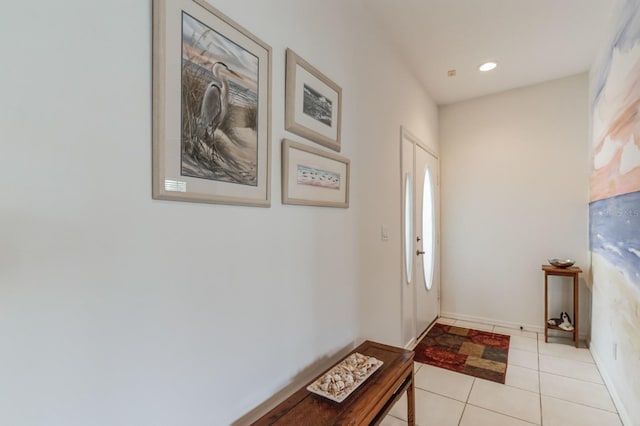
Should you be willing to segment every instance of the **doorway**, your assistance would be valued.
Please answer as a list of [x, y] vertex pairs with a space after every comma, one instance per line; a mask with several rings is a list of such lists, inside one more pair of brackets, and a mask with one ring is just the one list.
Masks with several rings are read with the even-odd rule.
[[439, 197], [439, 163], [437, 155], [418, 139], [403, 127], [401, 133], [402, 203], [402, 236], [403, 263], [402, 284], [402, 337], [406, 347], [410, 347], [438, 316], [440, 311], [440, 284]]

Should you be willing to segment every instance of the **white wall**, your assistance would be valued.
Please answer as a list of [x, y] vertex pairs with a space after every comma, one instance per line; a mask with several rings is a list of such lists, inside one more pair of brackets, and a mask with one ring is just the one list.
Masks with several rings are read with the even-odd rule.
[[[360, 233], [358, 251], [365, 255], [360, 257], [359, 271], [360, 333], [364, 338], [387, 342], [392, 345], [403, 346], [401, 316], [402, 305], [401, 294], [403, 261], [402, 256], [402, 178], [400, 168], [400, 123], [436, 152], [438, 148], [437, 135], [437, 106], [427, 98], [418, 96], [420, 89], [407, 87], [402, 83], [390, 89], [390, 96], [386, 97], [376, 90], [386, 85], [375, 83], [370, 94], [367, 87], [362, 88], [362, 105], [370, 105], [369, 114], [363, 107], [362, 120], [369, 123], [358, 137], [367, 142], [358, 145], [359, 149], [356, 157], [367, 161], [357, 168], [358, 179], [362, 184], [362, 192], [359, 198], [358, 229]], [[411, 77], [404, 72], [391, 57], [387, 65], [393, 71], [380, 81], [412, 81]], [[381, 225], [389, 227], [389, 241], [381, 242]], [[379, 45], [371, 43], [371, 55], [375, 55]], [[369, 120], [365, 115], [381, 116], [380, 120]]]
[[[231, 423], [289, 384], [296, 387], [346, 349], [367, 337], [390, 343], [400, 343], [400, 228], [399, 133], [401, 124], [435, 147], [437, 109], [354, 2], [243, 1], [219, 0], [214, 5], [273, 46], [272, 208], [268, 209], [157, 201], [151, 200], [151, 1], [73, 1], [53, 4], [45, 1], [7, 3], [0, 18], [0, 49], [5, 57], [0, 72], [0, 194], [0, 425], [206, 425]], [[284, 48], [291, 47], [344, 88], [342, 154], [352, 160], [351, 206], [348, 210], [280, 205], [280, 142], [283, 137], [301, 140], [283, 130]], [[380, 242], [379, 225], [390, 225], [390, 242]]]
[[[549, 257], [569, 257], [577, 260], [578, 265], [586, 267], [589, 261], [587, 240], [588, 158], [585, 143], [588, 137], [588, 76], [584, 74], [442, 107], [440, 111], [440, 143], [442, 178], [442, 315], [540, 330], [544, 323], [544, 291], [542, 265]], [[551, 314], [558, 315], [560, 308], [571, 311], [570, 284], [555, 283], [560, 278], [552, 277]], [[588, 299], [583, 279], [589, 272], [585, 268], [581, 286], [583, 305]], [[587, 324], [588, 306], [584, 306], [581, 324]], [[562, 297], [566, 304], [561, 306], [557, 303]]]

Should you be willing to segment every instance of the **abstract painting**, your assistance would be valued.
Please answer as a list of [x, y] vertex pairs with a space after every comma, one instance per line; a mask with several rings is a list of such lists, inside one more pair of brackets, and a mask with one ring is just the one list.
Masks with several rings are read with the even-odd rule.
[[615, 388], [614, 394], [623, 421], [640, 418], [640, 381], [627, 379], [640, 376], [640, 2], [633, 0], [621, 0], [616, 24], [609, 31], [609, 42], [591, 73], [591, 91], [592, 141], [591, 150], [592, 170], [590, 184], [590, 249], [592, 257], [593, 294], [592, 319], [592, 351], [605, 377]]
[[592, 121], [593, 125], [592, 170], [590, 189], [590, 241], [591, 251], [605, 258], [610, 265], [623, 275], [630, 284], [640, 289], [640, 56], [640, 20], [638, 16], [639, 3], [628, 1], [625, 7], [620, 25], [606, 54], [593, 75]]

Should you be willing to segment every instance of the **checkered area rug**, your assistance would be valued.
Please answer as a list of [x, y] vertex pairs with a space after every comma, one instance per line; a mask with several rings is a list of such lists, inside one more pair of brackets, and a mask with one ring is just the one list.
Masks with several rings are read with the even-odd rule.
[[436, 323], [423, 339], [419, 342], [415, 349], [415, 361], [503, 384], [505, 383], [510, 336], [488, 332], [458, 327]]

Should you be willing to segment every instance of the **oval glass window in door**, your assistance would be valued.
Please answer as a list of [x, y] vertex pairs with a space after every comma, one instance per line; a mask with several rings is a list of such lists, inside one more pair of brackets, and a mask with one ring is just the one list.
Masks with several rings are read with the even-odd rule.
[[424, 177], [422, 215], [422, 235], [423, 249], [427, 254], [423, 258], [423, 266], [424, 280], [427, 290], [430, 290], [433, 284], [433, 278], [435, 250], [435, 227], [434, 202], [435, 202], [432, 182], [431, 169], [427, 167]]
[[404, 240], [405, 250], [404, 249], [406, 281], [408, 285], [411, 282], [412, 272], [413, 252], [412, 254], [413, 232], [413, 213], [412, 190], [412, 184], [411, 175], [407, 173], [405, 180], [405, 192], [404, 196], [405, 200], [404, 207]]

